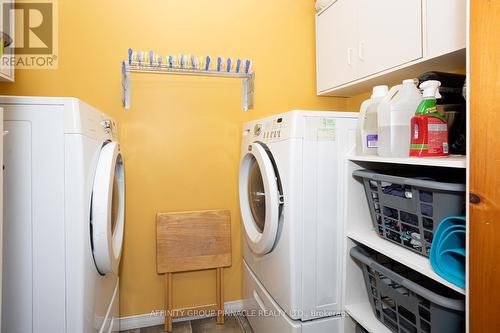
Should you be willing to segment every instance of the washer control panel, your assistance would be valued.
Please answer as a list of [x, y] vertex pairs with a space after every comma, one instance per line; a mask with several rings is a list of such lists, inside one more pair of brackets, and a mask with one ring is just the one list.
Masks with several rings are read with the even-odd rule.
[[263, 124], [261, 139], [262, 140], [267, 142], [272, 141], [277, 141], [285, 139], [287, 137], [288, 131], [287, 123], [284, 118], [280, 117], [276, 117], [268, 121]]
[[279, 128], [278, 130], [274, 130], [268, 131], [264, 133], [264, 139], [271, 139], [280, 138], [281, 136], [281, 131]]

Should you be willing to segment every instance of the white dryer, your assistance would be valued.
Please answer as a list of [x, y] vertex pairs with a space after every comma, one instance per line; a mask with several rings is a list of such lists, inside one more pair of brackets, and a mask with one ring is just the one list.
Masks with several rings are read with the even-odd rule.
[[95, 333], [119, 331], [119, 312], [118, 273], [124, 229], [124, 210], [125, 198], [124, 167], [114, 120], [76, 98], [20, 97], [0, 96], [0, 105], [4, 110], [4, 234], [2, 333]]
[[244, 286], [245, 310], [255, 332], [262, 333], [312, 332], [317, 333], [340, 332], [342, 323], [342, 293], [341, 289], [343, 236], [342, 223], [343, 195], [339, 190], [344, 179], [345, 156], [354, 145], [357, 113], [337, 112], [292, 111], [245, 124], [243, 128], [239, 186], [241, 216], [245, 234], [244, 249]]

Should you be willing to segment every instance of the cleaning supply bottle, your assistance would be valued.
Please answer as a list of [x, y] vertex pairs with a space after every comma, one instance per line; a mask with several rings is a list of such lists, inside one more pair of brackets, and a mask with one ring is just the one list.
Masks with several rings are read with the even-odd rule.
[[361, 104], [358, 121], [357, 132], [357, 139], [356, 146], [358, 155], [377, 155], [378, 139], [378, 129], [377, 110], [380, 103], [387, 94], [388, 92], [388, 85], [373, 86], [371, 98], [366, 100]]
[[436, 106], [438, 98], [442, 97], [439, 94], [440, 81], [434, 80], [429, 80], [420, 84], [420, 89], [423, 90], [423, 96], [424, 98], [418, 107], [411, 121], [411, 135], [410, 156], [421, 157], [430, 157], [449, 156], [448, 137], [448, 127], [446, 119], [438, 113]]
[[378, 109], [378, 147], [377, 152], [379, 156], [386, 157], [406, 157], [409, 155], [410, 141], [410, 127], [411, 119], [422, 99], [422, 95], [416, 86], [413, 79], [403, 80], [403, 84], [392, 87], [387, 95], [380, 103]]

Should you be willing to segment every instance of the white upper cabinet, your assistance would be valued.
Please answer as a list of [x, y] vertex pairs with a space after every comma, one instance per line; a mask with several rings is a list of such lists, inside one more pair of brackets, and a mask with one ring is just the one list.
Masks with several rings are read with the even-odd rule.
[[316, 15], [317, 95], [349, 96], [370, 90], [372, 86], [379, 84], [390, 84], [432, 70], [450, 70], [465, 67], [465, 52], [466, 0], [336, 0]]

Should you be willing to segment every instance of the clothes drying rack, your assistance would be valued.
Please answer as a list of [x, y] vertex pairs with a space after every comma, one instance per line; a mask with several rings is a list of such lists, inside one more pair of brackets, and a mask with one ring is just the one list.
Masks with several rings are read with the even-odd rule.
[[122, 101], [125, 109], [130, 109], [131, 100], [130, 95], [130, 73], [168, 74], [183, 75], [220, 77], [229, 78], [235, 78], [242, 79], [242, 91], [243, 99], [242, 104], [243, 112], [253, 108], [254, 98], [254, 88], [255, 72], [246, 73], [242, 72], [239, 73], [213, 70], [204, 70], [185, 68], [172, 68], [166, 65], [149, 64], [126, 61], [122, 61]]

